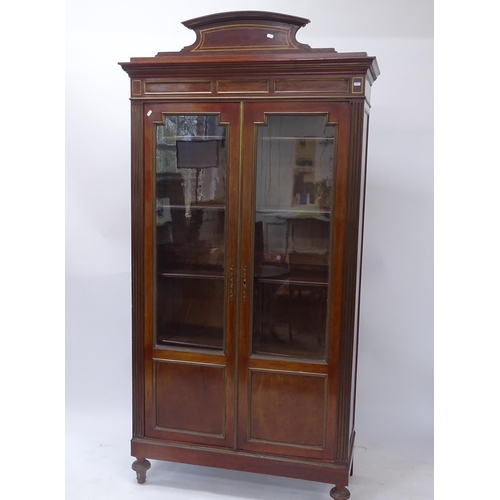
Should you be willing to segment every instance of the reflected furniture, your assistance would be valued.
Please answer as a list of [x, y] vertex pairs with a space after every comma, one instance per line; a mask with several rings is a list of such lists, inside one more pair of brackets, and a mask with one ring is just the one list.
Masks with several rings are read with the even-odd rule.
[[132, 277], [133, 433], [131, 451], [139, 484], [145, 482], [151, 459], [172, 461], [332, 483], [331, 498], [349, 498], [348, 483], [353, 460], [356, 378], [367, 144], [371, 86], [379, 74], [376, 58], [363, 53], [339, 53], [333, 49], [315, 49], [297, 41], [295, 32], [309, 20], [277, 13], [245, 11], [208, 15], [182, 23], [196, 33], [196, 42], [178, 52], [165, 52], [120, 63], [130, 77], [132, 136]]

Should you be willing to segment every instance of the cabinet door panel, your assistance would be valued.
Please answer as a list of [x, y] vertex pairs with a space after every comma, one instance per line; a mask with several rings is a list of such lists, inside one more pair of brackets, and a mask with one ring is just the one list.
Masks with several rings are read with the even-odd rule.
[[[239, 365], [239, 446], [243, 449], [311, 458], [333, 458], [337, 407], [338, 359], [341, 318], [343, 218], [345, 214], [345, 174], [347, 169], [349, 118], [348, 105], [310, 101], [299, 103], [250, 103], [245, 106], [243, 158], [242, 226], [251, 229], [242, 234], [241, 270], [245, 292], [241, 298]], [[262, 371], [256, 371], [250, 366], [257, 358]]]
[[234, 443], [235, 359], [235, 278], [237, 234], [226, 229], [237, 225], [239, 148], [239, 107], [233, 104], [177, 103], [144, 103], [145, 139], [144, 157], [145, 209], [145, 349], [153, 355], [146, 361], [146, 404], [147, 436], [171, 440], [230, 446]]
[[268, 114], [265, 123], [256, 125], [255, 193], [255, 225], [253, 275], [254, 279], [252, 352], [311, 359], [324, 359], [326, 341], [330, 235], [331, 230], [336, 129], [335, 124], [328, 124], [326, 114]]
[[248, 417], [248, 438], [249, 442], [275, 443], [323, 450], [325, 446], [327, 379], [326, 375], [305, 375], [288, 372], [251, 370], [249, 380]]
[[154, 416], [156, 429], [174, 432], [181, 432], [196, 435], [196, 434], [224, 438], [226, 417], [225, 410], [226, 389], [225, 384], [225, 368], [221, 366], [211, 366], [189, 363], [184, 363], [161, 361], [154, 361], [154, 396], [156, 402]]

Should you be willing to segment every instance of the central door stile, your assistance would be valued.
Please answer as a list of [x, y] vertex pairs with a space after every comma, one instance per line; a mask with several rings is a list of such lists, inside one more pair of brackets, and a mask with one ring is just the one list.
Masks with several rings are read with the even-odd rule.
[[[228, 446], [236, 450], [237, 392], [237, 359], [235, 355], [238, 343], [238, 277], [239, 255], [239, 235], [234, 233], [229, 229], [227, 235], [228, 259], [228, 288], [226, 304], [226, 310], [227, 338], [224, 352], [230, 380], [227, 386], [227, 397], [230, 402], [228, 406], [228, 417], [232, 419], [228, 424]], [[240, 218], [239, 191], [241, 155], [240, 151], [241, 135], [241, 121], [239, 115], [237, 102], [220, 104], [228, 109], [228, 120], [231, 125], [231, 135], [230, 144], [231, 148], [229, 173], [227, 185], [229, 201], [228, 228], [238, 227]]]
[[237, 354], [238, 362], [238, 379], [237, 384], [238, 390], [237, 399], [238, 417], [236, 425], [238, 449], [243, 449], [247, 438], [247, 431], [246, 427], [248, 406], [247, 396], [248, 392], [247, 381], [248, 364], [250, 351], [252, 321], [250, 312], [252, 303], [253, 285], [251, 277], [253, 273], [253, 253], [254, 223], [253, 208], [254, 203], [252, 186], [255, 178], [253, 165], [254, 151], [254, 133], [252, 120], [248, 118], [248, 112], [252, 104], [241, 102], [240, 107], [240, 129], [241, 133], [240, 150], [241, 157], [240, 174], [240, 235], [239, 239], [240, 249], [240, 261], [239, 268], [240, 274], [239, 285], [238, 350]]
[[238, 172], [237, 195], [238, 202], [237, 223], [237, 258], [236, 267], [237, 271], [236, 292], [237, 305], [235, 313], [235, 329], [234, 334], [235, 342], [233, 354], [234, 354], [235, 374], [236, 379], [235, 382], [234, 413], [235, 417], [234, 428], [234, 450], [239, 449], [239, 439], [238, 430], [239, 414], [239, 393], [240, 389], [239, 385], [240, 373], [239, 375], [240, 363], [241, 325], [240, 320], [241, 309], [240, 302], [240, 282], [239, 278], [242, 274], [240, 270], [241, 262], [242, 236], [243, 231], [242, 224], [243, 203], [242, 203], [243, 177], [243, 155], [244, 133], [243, 127], [245, 112], [245, 102], [240, 100], [239, 107], [239, 132], [238, 155]]

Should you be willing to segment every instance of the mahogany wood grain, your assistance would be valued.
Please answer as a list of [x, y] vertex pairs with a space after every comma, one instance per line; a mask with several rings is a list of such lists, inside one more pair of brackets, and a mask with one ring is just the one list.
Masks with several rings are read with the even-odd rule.
[[[370, 87], [380, 74], [376, 58], [361, 52], [339, 53], [334, 48], [318, 49], [296, 41], [297, 30], [308, 23], [308, 19], [276, 13], [245, 11], [206, 15], [183, 23], [197, 35], [194, 43], [178, 52], [159, 52], [156, 56], [135, 58], [120, 64], [131, 78], [132, 136], [132, 295], [133, 431], [131, 450], [138, 482], [143, 483], [152, 458], [332, 483], [331, 498], [347, 499], [355, 435], [354, 426], [366, 157]], [[316, 273], [306, 266], [283, 277], [256, 277], [254, 266], [256, 203], [257, 130], [272, 115], [318, 116], [335, 129], [335, 174], [333, 179], [331, 215], [327, 222], [329, 233], [328, 259]], [[184, 270], [181, 265], [157, 269], [156, 236], [157, 129], [170, 116], [214, 116], [226, 129], [225, 203], [217, 205], [224, 228], [223, 264], [216, 269]], [[311, 307], [298, 302], [290, 317], [315, 313], [327, 327], [321, 350], [312, 356], [276, 355], [274, 351], [253, 352], [253, 301], [259, 297], [258, 286], [278, 287], [284, 283], [297, 288], [322, 290], [322, 300]], [[169, 304], [171, 288], [169, 280], [183, 280], [176, 293], [192, 297], [192, 315], [188, 307], [169, 316], [172, 321], [185, 316], [186, 338], [192, 327], [220, 328], [222, 335], [215, 349], [189, 343], [179, 334], [178, 342], [162, 342], [157, 330], [162, 304]], [[204, 301], [196, 292], [196, 279], [213, 280], [215, 293]], [[199, 204], [196, 210], [216, 209]], [[214, 305], [224, 302], [220, 312]], [[201, 326], [199, 318], [206, 318], [206, 324]]]

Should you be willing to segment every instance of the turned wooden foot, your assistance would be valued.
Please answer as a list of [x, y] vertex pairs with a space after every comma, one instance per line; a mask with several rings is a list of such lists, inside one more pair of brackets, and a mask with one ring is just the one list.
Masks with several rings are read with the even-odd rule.
[[137, 477], [137, 481], [140, 485], [141, 484], [145, 483], [146, 478], [146, 474], [147, 470], [152, 466], [148, 460], [141, 458], [136, 458], [138, 459], [134, 461], [132, 465], [132, 469], [137, 472], [136, 473]]
[[349, 499], [350, 497], [350, 493], [348, 489], [346, 487], [342, 486], [334, 486], [331, 490], [330, 492], [330, 496], [334, 499], [340, 499], [338, 500]]

